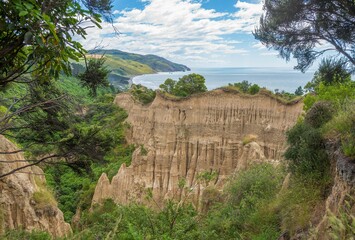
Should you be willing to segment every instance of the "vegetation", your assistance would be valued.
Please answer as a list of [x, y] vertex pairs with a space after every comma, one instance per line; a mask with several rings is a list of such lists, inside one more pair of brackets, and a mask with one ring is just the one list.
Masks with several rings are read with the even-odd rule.
[[[93, 59], [87, 62], [85, 50], [81, 44], [73, 39], [73, 34], [84, 38], [86, 34], [86, 27], [96, 26], [100, 27], [101, 17], [109, 17], [111, 7], [111, 0], [88, 1], [90, 0], [74, 1], [69, 0], [53, 2], [28, 0], [24, 1], [4, 1], [0, 9], [1, 13], [0, 53], [3, 58], [0, 65], [0, 91], [2, 108], [6, 108], [6, 112], [0, 120], [0, 133], [16, 141], [25, 152], [30, 156], [32, 161], [27, 167], [49, 161], [64, 160], [66, 164], [86, 169], [89, 161], [94, 160], [100, 161], [104, 153], [111, 148], [109, 141], [105, 141], [104, 136], [100, 132], [101, 128], [93, 125], [84, 127], [80, 122], [82, 117], [77, 113], [79, 109], [77, 102], [73, 101], [67, 93], [62, 91], [57, 84], [60, 74], [71, 75], [71, 69], [70, 62], [84, 58], [86, 67], [85, 72], [79, 75], [82, 84], [88, 87], [90, 92], [95, 95], [98, 88], [108, 85], [106, 77], [108, 73], [103, 66], [104, 59]], [[19, 170], [15, 169], [7, 173], [1, 174], [0, 179]], [[17, 93], [13, 96], [11, 92]]]
[[[355, 64], [355, 57], [353, 49], [355, 34], [355, 6], [353, 0], [340, 0], [326, 1], [320, 0], [302, 1], [288, 0], [284, 1], [266, 0], [264, 3], [265, 12], [260, 19], [260, 26], [254, 31], [254, 36], [269, 48], [273, 48], [278, 51], [281, 57], [289, 61], [292, 56], [297, 59], [298, 65], [294, 68], [304, 71], [320, 56], [329, 51], [335, 51], [341, 55], [343, 60], [349, 63], [349, 67], [353, 68]], [[322, 40], [332, 46], [328, 48], [317, 48]]]
[[234, 87], [238, 89], [240, 91], [244, 93], [248, 93], [252, 95], [254, 95], [260, 91], [260, 86], [259, 86], [256, 84], [252, 84], [245, 80], [244, 81], [235, 83], [233, 84], [229, 84], [230, 87]]
[[351, 81], [351, 76], [350, 72], [346, 68], [346, 61], [339, 59], [326, 58], [324, 59], [323, 59], [317, 71], [316, 71], [312, 80], [306, 84], [305, 89], [309, 92], [314, 93], [320, 85], [321, 83], [326, 86], [336, 85], [339, 84], [343, 84]]
[[186, 75], [181, 78], [180, 77], [178, 81], [175, 81], [169, 78], [162, 84], [159, 87], [161, 90], [169, 94], [180, 97], [185, 97], [189, 96], [193, 94], [205, 92], [207, 91], [207, 88], [205, 84], [205, 78], [202, 76], [198, 74], [193, 73], [193, 74]]
[[57, 203], [54, 197], [52, 192], [48, 189], [44, 181], [37, 176], [35, 176], [35, 182], [38, 188], [39, 188], [38, 191], [34, 192], [33, 195], [33, 199], [36, 203], [35, 207], [38, 208], [44, 208], [48, 206], [57, 206]]
[[87, 71], [78, 74], [78, 78], [82, 81], [83, 86], [88, 88], [92, 96], [96, 96], [97, 94], [97, 88], [98, 86], [107, 87], [109, 86], [108, 80], [107, 78], [110, 71], [106, 69], [105, 65], [104, 67], [105, 59], [102, 57], [98, 59], [90, 59], [87, 64]]
[[[58, 78], [61, 71], [68, 75], [71, 73], [70, 60], [78, 61], [80, 57], [84, 57], [85, 51], [81, 44], [72, 38], [74, 34], [81, 37], [85, 37], [86, 33], [84, 23], [95, 25], [100, 27], [101, 18], [101, 14], [108, 16], [111, 8], [111, 1], [97, 1], [83, 0], [79, 2], [70, 0], [54, 2], [27, 0], [27, 1], [14, 0], [16, 1], [4, 1], [0, 9], [2, 18], [0, 41], [1, 45], [0, 52], [2, 59], [0, 66], [0, 85], [3, 87], [12, 82], [29, 82], [30, 78], [41, 76], [46, 76]], [[88, 10], [85, 10], [80, 3], [84, 4]], [[90, 81], [93, 79], [85, 79]]]
[[96, 182], [102, 173], [106, 172], [111, 179], [114, 176], [122, 164], [130, 165], [131, 157], [134, 147], [126, 144], [124, 136], [125, 127], [124, 121], [127, 116], [125, 111], [113, 105], [113, 95], [102, 95], [93, 102], [87, 105], [86, 113], [82, 118], [80, 124], [77, 123], [79, 129], [87, 130], [92, 128], [99, 129], [101, 142], [105, 145], [107, 150], [99, 155], [94, 155], [95, 159], [79, 162], [83, 165], [70, 164], [55, 166], [47, 166], [45, 170], [47, 178], [48, 184], [55, 190], [54, 193], [59, 202], [59, 207], [64, 212], [65, 220], [70, 221], [78, 208], [84, 210], [90, 207], [92, 197]]
[[144, 86], [139, 84], [137, 85], [133, 84], [130, 89], [129, 91], [135, 99], [144, 104], [146, 104], [150, 103], [155, 99], [156, 93], [155, 91]]
[[[124, 139], [126, 112], [112, 104], [114, 89], [108, 87], [107, 76], [110, 69], [116, 78], [122, 80], [127, 72], [182, 68], [153, 55], [143, 56], [115, 51], [109, 52], [113, 57], [107, 61], [108, 67], [104, 67], [104, 59], [88, 57], [82, 46], [72, 38], [72, 33], [84, 37], [86, 33], [82, 23], [86, 21], [99, 26], [101, 16], [97, 13], [108, 15], [111, 8], [111, 0], [54, 1], [2, 1], [0, 28], [0, 53], [4, 60], [0, 64], [0, 133], [16, 141], [31, 162], [27, 167], [40, 163], [45, 170], [49, 188], [40, 179], [36, 179], [39, 190], [32, 196], [38, 207], [52, 206], [56, 204], [52, 190], [67, 221], [71, 220], [77, 210], [82, 212], [80, 221], [76, 225], [73, 239], [275, 239], [282, 235], [286, 238], [309, 228], [314, 217], [313, 212], [323, 203], [330, 190], [331, 178], [331, 164], [325, 149], [327, 140], [332, 139], [340, 142], [343, 153], [355, 160], [355, 85], [349, 70], [354, 66], [354, 1], [323, 1], [319, 0], [303, 1], [265, 1], [265, 13], [254, 35], [269, 47], [275, 48], [288, 61], [292, 55], [298, 59], [298, 69], [305, 71], [316, 58], [328, 50], [317, 50], [316, 46], [321, 39], [331, 44], [344, 57], [339, 60], [323, 60], [313, 79], [305, 88], [309, 93], [304, 99], [306, 114], [287, 134], [288, 149], [285, 153], [288, 165], [258, 164], [235, 174], [221, 193], [212, 186], [219, 173], [211, 170], [199, 173], [196, 178], [206, 189], [206, 205], [201, 213], [185, 198], [180, 201], [167, 200], [162, 208], [155, 210], [133, 203], [127, 206], [119, 206], [109, 199], [89, 211], [95, 184], [102, 173], [106, 172], [111, 179], [123, 163], [129, 166], [135, 146], [129, 146]], [[205, 79], [197, 74], [189, 74], [176, 81], [168, 79], [160, 87], [165, 93], [183, 97], [206, 91]], [[354, 233], [354, 219], [347, 205], [336, 215], [329, 213], [328, 219], [332, 227], [329, 235], [333, 238], [346, 239]], [[29, 233], [17, 230], [4, 233], [1, 239], [52, 239], [48, 234], [39, 232]], [[152, 103], [157, 93], [140, 85], [133, 85], [131, 92], [136, 99], [144, 104]], [[250, 95], [266, 91], [257, 85], [244, 81], [229, 87]], [[289, 99], [305, 94], [299, 87], [294, 94], [275, 91], [275, 96]], [[190, 191], [186, 186], [186, 179], [180, 179], [178, 188]], [[72, 73], [71, 65], [79, 80], [59, 75]], [[244, 145], [255, 140], [255, 136], [249, 135], [242, 140]], [[70, 63], [83, 59], [85, 68]], [[149, 151], [140, 145], [141, 154], [146, 155]], [[147, 200], [152, 201], [152, 191], [147, 191]], [[285, 178], [287, 171], [292, 173], [291, 178]], [[119, 61], [123, 66], [113, 69]], [[15, 172], [11, 171], [0, 176], [4, 177]]]

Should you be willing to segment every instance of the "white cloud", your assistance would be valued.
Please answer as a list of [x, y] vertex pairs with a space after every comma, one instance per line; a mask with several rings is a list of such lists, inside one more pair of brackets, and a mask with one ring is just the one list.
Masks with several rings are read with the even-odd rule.
[[266, 56], [277, 56], [280, 54], [277, 52], [263, 52], [259, 55]]
[[236, 17], [242, 21], [244, 25], [244, 28], [249, 30], [250, 31], [254, 30], [255, 26], [258, 24], [260, 17], [263, 12], [262, 3], [254, 4], [246, 2], [240, 1], [238, 0], [236, 4], [234, 6], [240, 10], [235, 13], [235, 17]]
[[255, 43], [253, 46], [252, 44], [252, 48], [255, 48], [259, 50], [266, 50], [267, 48], [260, 42]]
[[248, 51], [241, 46], [240, 41], [226, 36], [237, 33], [244, 34], [250, 34], [258, 22], [262, 9], [262, 3], [253, 4], [237, 0], [235, 7], [236, 13], [231, 14], [203, 8], [200, 1], [184, 0], [141, 0], [146, 3], [144, 10], [136, 9], [115, 12], [120, 15], [115, 19], [113, 25], [121, 34], [119, 37], [113, 35], [113, 26], [107, 23], [102, 23], [102, 29], [93, 28], [87, 29], [88, 35], [86, 40], [81, 40], [85, 47], [90, 49], [102, 41], [102, 45], [106, 48], [119, 49], [125, 51], [147, 54], [155, 54], [172, 59], [172, 60], [179, 59], [184, 63], [184, 59], [188, 60], [193, 59], [202, 61], [207, 60], [211, 61], [210, 56], [214, 55], [219, 56], [226, 54], [246, 54]]

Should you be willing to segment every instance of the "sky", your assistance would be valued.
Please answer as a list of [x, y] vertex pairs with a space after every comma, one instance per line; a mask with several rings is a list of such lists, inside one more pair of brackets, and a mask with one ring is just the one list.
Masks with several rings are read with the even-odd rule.
[[[106, 22], [102, 22], [102, 29], [92, 28], [87, 29], [88, 37], [79, 41], [89, 50], [98, 45], [105, 49], [114, 49], [141, 54], [154, 54], [188, 66], [192, 68], [207, 67], [284, 67], [292, 69], [296, 65], [294, 60], [288, 63], [278, 57], [278, 52], [266, 48], [253, 37], [252, 32], [258, 24], [260, 17], [263, 12], [262, 5], [262, 0], [114, 0], [113, 19], [113, 25]], [[114, 34], [114, 27], [118, 30], [119, 34]]]

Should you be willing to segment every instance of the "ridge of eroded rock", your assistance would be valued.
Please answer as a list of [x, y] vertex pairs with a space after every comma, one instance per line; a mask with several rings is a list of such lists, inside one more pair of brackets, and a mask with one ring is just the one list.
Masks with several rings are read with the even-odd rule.
[[261, 94], [250, 96], [218, 90], [180, 100], [167, 99], [160, 93], [150, 105], [144, 106], [136, 101], [127, 93], [123, 93], [116, 96], [115, 103], [126, 110], [128, 114], [127, 122], [131, 125], [127, 132], [127, 141], [139, 146], [134, 152], [131, 165], [127, 168], [124, 164], [110, 183], [107, 178], [100, 178], [93, 199], [93, 203], [99, 203], [106, 198], [112, 198], [118, 203], [126, 204], [133, 200], [144, 203], [147, 189], [151, 188], [155, 201], [160, 203], [167, 198], [178, 198], [186, 192], [178, 187], [180, 179], [185, 179], [187, 188], [192, 190], [191, 199], [197, 205], [206, 186], [198, 180], [199, 173], [217, 171], [217, 179], [209, 184], [215, 184], [216, 188], [221, 188], [228, 177], [237, 170], [246, 168], [251, 163], [257, 161], [277, 161], [281, 159], [285, 148], [285, 131], [294, 125], [302, 112], [302, 102], [288, 105], [284, 104], [274, 98]]
[[[62, 237], [71, 233], [71, 228], [69, 224], [64, 221], [63, 213], [55, 205], [43, 202], [37, 202], [33, 194], [43, 191], [41, 184], [45, 184], [45, 179], [43, 171], [38, 166], [32, 166], [0, 179], [0, 227], [0, 233], [6, 230], [13, 229], [23, 229], [28, 231], [35, 230], [47, 231], [52, 235], [56, 237]], [[18, 148], [3, 136], [0, 134], [0, 152], [16, 152], [11, 154], [0, 154], [1, 163], [0, 166], [0, 174], [4, 174], [16, 168], [30, 164], [25, 159], [22, 152], [17, 152]]]

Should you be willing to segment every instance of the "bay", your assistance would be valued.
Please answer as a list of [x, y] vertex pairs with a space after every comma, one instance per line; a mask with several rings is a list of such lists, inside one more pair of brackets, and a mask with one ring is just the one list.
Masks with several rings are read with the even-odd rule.
[[158, 89], [160, 84], [161, 84], [168, 78], [175, 80], [177, 80], [183, 76], [192, 73], [196, 73], [205, 77], [208, 90], [215, 89], [224, 86], [226, 86], [230, 83], [240, 82], [245, 80], [253, 84], [254, 83], [273, 91], [277, 89], [280, 91], [294, 92], [299, 86], [304, 86], [307, 82], [311, 80], [314, 74], [314, 71], [310, 71], [303, 73], [292, 69], [284, 68], [195, 68], [188, 72], [162, 72], [155, 74], [150, 74], [137, 76], [132, 79], [133, 84], [142, 84], [142, 85], [152, 89]]

